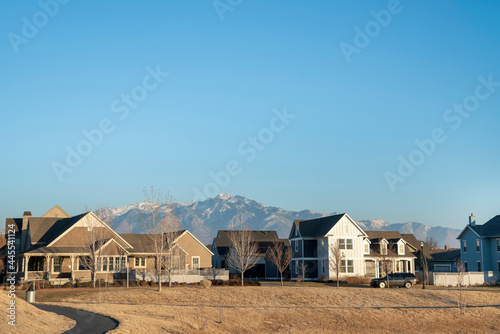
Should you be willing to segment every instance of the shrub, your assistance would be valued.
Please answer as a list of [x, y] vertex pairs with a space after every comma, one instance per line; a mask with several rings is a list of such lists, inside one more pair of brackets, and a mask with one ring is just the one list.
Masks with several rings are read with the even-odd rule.
[[302, 275], [298, 275], [297, 278], [297, 282], [303, 282], [304, 280]]
[[74, 286], [69, 282], [65, 282], [67, 283], [64, 283], [63, 287], [66, 288], [70, 288]]
[[325, 283], [329, 281], [329, 280], [326, 276], [322, 276], [318, 278], [319, 283], [320, 282], [324, 282]]
[[369, 277], [361, 276], [350, 276], [346, 278], [345, 281], [348, 284], [370, 284], [370, 279]]
[[139, 283], [140, 286], [142, 287], [147, 285], [147, 282], [144, 280], [140, 280]]
[[203, 280], [200, 282], [202, 286], [206, 289], [210, 288], [212, 284], [213, 283], [209, 280], [203, 279], [205, 280]]

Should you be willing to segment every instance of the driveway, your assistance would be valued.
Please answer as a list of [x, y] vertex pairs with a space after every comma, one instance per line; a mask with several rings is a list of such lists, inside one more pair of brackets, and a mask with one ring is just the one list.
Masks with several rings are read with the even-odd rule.
[[71, 334], [80, 334], [89, 333], [96, 334], [105, 333], [116, 328], [118, 325], [118, 321], [112, 318], [98, 314], [82, 310], [72, 308], [41, 304], [31, 304], [34, 306], [42, 310], [51, 312], [68, 317], [76, 321], [78, 323], [71, 330], [64, 332]]

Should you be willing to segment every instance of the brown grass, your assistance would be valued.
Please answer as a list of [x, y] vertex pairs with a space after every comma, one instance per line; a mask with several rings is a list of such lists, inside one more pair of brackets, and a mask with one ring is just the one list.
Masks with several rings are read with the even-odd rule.
[[8, 296], [8, 291], [4, 290], [0, 290], [0, 304], [1, 310], [0, 329], [0, 333], [45, 333], [49, 334], [54, 333], [61, 333], [72, 328], [77, 323], [73, 320], [50, 312], [43, 311], [25, 302], [22, 296], [26, 294], [24, 290], [15, 298], [16, 316], [15, 326], [8, 325], [9, 318], [7, 318], [7, 308], [11, 300]]
[[[213, 287], [209, 289], [182, 287], [166, 289], [160, 294], [151, 288], [125, 288], [103, 289], [98, 292], [80, 290], [78, 295], [62, 295], [60, 306], [77, 307], [111, 316], [120, 321], [120, 325], [113, 333], [159, 332], [182, 333], [256, 333], [286, 332], [290, 333], [357, 332], [392, 333], [400, 332], [419, 333], [500, 333], [500, 294], [497, 288], [481, 291], [466, 290], [467, 308], [465, 315], [460, 315], [456, 306], [456, 291], [449, 289], [381, 289], [346, 287], [336, 288], [322, 287]], [[55, 295], [48, 299], [56, 301]]]

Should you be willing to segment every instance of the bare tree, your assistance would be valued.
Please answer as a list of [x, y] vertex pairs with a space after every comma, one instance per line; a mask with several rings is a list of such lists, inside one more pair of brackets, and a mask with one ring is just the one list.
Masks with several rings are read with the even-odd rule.
[[335, 242], [329, 245], [329, 253], [330, 253], [328, 258], [329, 268], [330, 266], [329, 271], [332, 270], [336, 273], [336, 277], [337, 287], [339, 287], [339, 277], [342, 260], [344, 259], [344, 254], [340, 248], [340, 245], [337, 239]]
[[306, 276], [308, 269], [308, 267], [304, 260], [302, 261], [299, 266], [299, 271], [301, 274], [303, 282], [304, 281], [305, 281]]
[[429, 267], [429, 265], [427, 257], [425, 254], [425, 250], [424, 246], [422, 246], [420, 252], [420, 259], [422, 271], [422, 285], [423, 283], [422, 289], [426, 289], [425, 285], [427, 281], [427, 274]]
[[240, 224], [240, 229], [238, 230], [229, 231], [228, 235], [231, 246], [226, 259], [228, 265], [241, 273], [241, 285], [244, 286], [244, 273], [255, 266], [260, 257], [258, 253], [258, 246], [254, 239], [253, 235], [247, 228]]
[[[89, 255], [80, 256], [78, 260], [79, 264], [91, 272], [92, 287], [95, 288], [98, 274], [100, 272], [103, 265], [103, 259], [106, 254], [103, 248], [104, 244], [108, 241], [111, 236], [111, 234], [107, 227], [100, 223], [104, 223], [109, 222], [110, 217], [105, 210], [100, 209], [96, 209], [100, 216], [92, 212], [91, 212], [86, 205], [85, 211], [89, 213], [85, 217], [86, 231], [83, 231], [85, 246], [84, 244], [83, 253]], [[92, 214], [94, 214], [100, 221], [96, 220]]]
[[283, 288], [283, 272], [288, 268], [293, 255], [291, 247], [286, 246], [284, 242], [277, 239], [273, 242], [273, 247], [268, 249], [266, 255], [266, 259], [275, 265], [280, 274], [281, 281], [281, 285]]
[[141, 217], [141, 224], [144, 230], [148, 235], [151, 241], [150, 246], [151, 251], [155, 254], [155, 274], [158, 279], [158, 291], [161, 292], [162, 284], [162, 270], [166, 269], [168, 273], [169, 287], [171, 287], [171, 274], [173, 269], [175, 269], [175, 259], [179, 254], [179, 249], [176, 245], [176, 241], [180, 233], [180, 221], [175, 215], [173, 209], [173, 198], [169, 195], [162, 192], [151, 187], [148, 192], [146, 187], [143, 192], [145, 197], [144, 213]]
[[379, 264], [379, 267], [386, 276], [386, 284], [388, 288], [390, 287], [389, 280], [389, 275], [394, 269], [394, 264], [392, 256], [389, 255], [389, 248], [387, 244], [384, 248], [381, 243], [380, 248], [379, 255], [377, 256], [377, 260]]
[[461, 259], [458, 259], [454, 261], [455, 266], [457, 270], [457, 276], [456, 274], [458, 292], [457, 303], [458, 308], [461, 315], [465, 314], [465, 308], [466, 306], [465, 297], [463, 293], [463, 288], [464, 284], [463, 284], [465, 268], [463, 263], [462, 263]]
[[437, 249], [438, 247], [438, 243], [433, 237], [429, 236], [426, 240], [425, 242], [429, 248], [430, 249]]

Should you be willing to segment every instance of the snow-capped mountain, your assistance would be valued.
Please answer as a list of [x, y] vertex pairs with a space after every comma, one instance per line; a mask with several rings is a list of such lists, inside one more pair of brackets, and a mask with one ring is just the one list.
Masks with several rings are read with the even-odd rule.
[[[289, 211], [276, 207], [271, 207], [242, 196], [233, 196], [226, 194], [221, 194], [203, 201], [183, 203], [179, 202], [174, 202], [173, 209], [182, 222], [182, 228], [190, 231], [202, 242], [206, 244], [211, 243], [218, 230], [230, 229], [242, 222], [249, 225], [253, 230], [276, 230], [280, 237], [287, 238], [294, 219], [311, 219], [329, 215], [309, 210], [304, 210], [299, 212]], [[460, 230], [441, 227], [434, 227], [413, 222], [401, 224], [391, 224], [381, 219], [363, 220], [358, 222], [361, 228], [368, 230], [395, 230], [404, 233], [412, 233], [420, 240], [424, 240], [431, 235], [442, 246], [447, 243], [451, 247], [458, 247], [457, 236]], [[140, 220], [144, 210], [145, 202], [138, 202], [126, 206], [104, 209], [116, 231], [120, 233], [142, 233]]]

